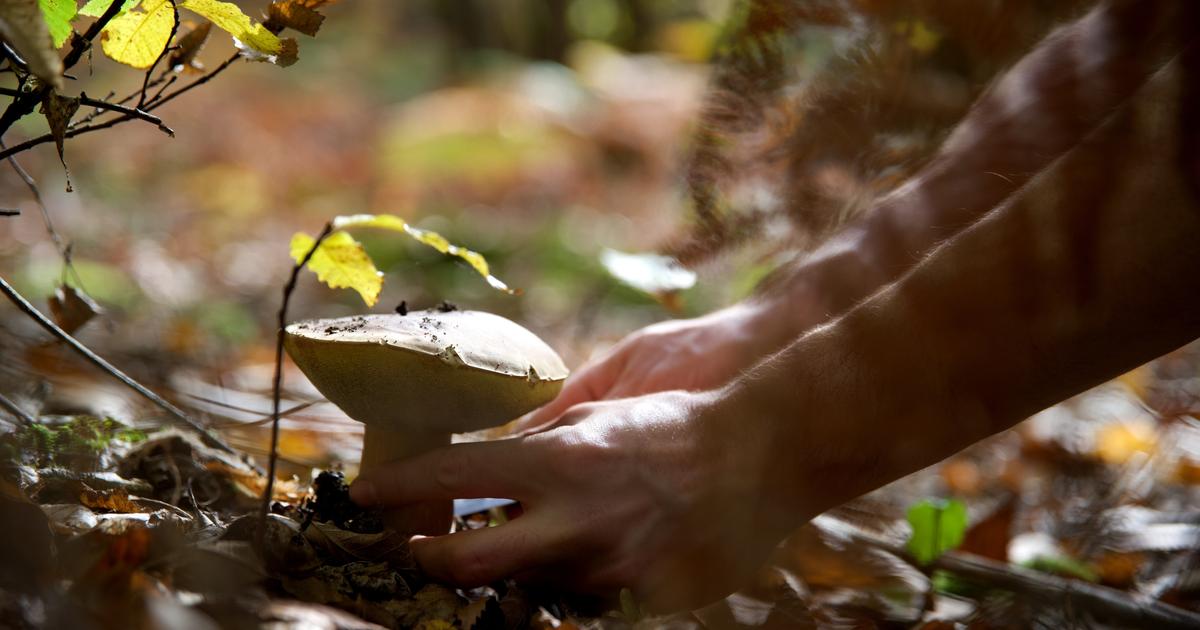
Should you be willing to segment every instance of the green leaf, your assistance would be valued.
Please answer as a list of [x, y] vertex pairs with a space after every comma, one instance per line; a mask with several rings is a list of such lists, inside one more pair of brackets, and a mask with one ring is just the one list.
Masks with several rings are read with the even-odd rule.
[[[115, 0], [88, 0], [83, 7], [79, 9], [78, 14], [84, 16], [97, 18], [101, 16]], [[118, 14], [119, 15], [135, 7], [141, 0], [125, 0], [124, 5]]]
[[490, 273], [490, 269], [486, 260], [481, 254], [453, 244], [438, 233], [414, 227], [396, 215], [385, 215], [360, 214], [335, 217], [333, 223], [334, 227], [339, 229], [361, 227], [369, 227], [392, 230], [406, 234], [416, 240], [445, 254], [455, 256], [465, 261], [483, 277], [493, 288], [511, 294], [518, 293]]
[[[332, 288], [351, 288], [357, 291], [368, 306], [375, 306], [383, 283], [382, 273], [378, 271], [362, 245], [346, 232], [338, 231], [328, 236], [315, 251], [307, 264], [307, 268], [317, 274], [318, 279]], [[315, 238], [303, 233], [296, 233], [291, 240], [290, 249], [291, 256], [298, 264], [312, 248], [315, 242]]]
[[55, 48], [60, 48], [73, 31], [70, 23], [76, 15], [76, 0], [38, 0], [40, 8], [49, 31]]
[[908, 550], [920, 564], [927, 565], [944, 553], [955, 548], [961, 544], [967, 528], [967, 515], [965, 506], [961, 501], [951, 500], [949, 501], [922, 501], [910, 507], [907, 517], [912, 529], [912, 534], [907, 545]]

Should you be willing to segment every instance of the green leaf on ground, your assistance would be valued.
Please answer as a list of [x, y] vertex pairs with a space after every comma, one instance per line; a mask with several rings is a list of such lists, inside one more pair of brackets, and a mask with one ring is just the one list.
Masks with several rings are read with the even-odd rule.
[[931, 501], [925, 500], [910, 507], [907, 517], [912, 529], [912, 534], [907, 545], [908, 550], [920, 564], [927, 565], [944, 553], [955, 548], [961, 544], [967, 527], [967, 514], [965, 505], [959, 501]]

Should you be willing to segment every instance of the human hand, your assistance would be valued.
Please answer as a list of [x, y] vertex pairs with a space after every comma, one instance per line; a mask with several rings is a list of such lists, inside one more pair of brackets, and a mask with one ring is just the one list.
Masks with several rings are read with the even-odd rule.
[[764, 417], [738, 414], [722, 393], [672, 391], [634, 398], [573, 406], [550, 431], [505, 440], [454, 445], [374, 470], [355, 482], [350, 493], [356, 502], [394, 507], [425, 501], [478, 497], [507, 497], [521, 501], [523, 515], [496, 527], [412, 540], [412, 550], [423, 570], [435, 579], [465, 587], [485, 585], [507, 576], [581, 593], [612, 594], [627, 586], [650, 610], [678, 610], [714, 601], [745, 584], [779, 541], [804, 520], [793, 487], [795, 459], [770, 451], [781, 447], [775, 424]]
[[586, 364], [570, 377], [561, 393], [551, 402], [528, 415], [518, 423], [516, 433], [542, 430], [574, 405], [587, 402], [617, 399], [670, 390], [701, 391], [720, 387], [790, 340], [787, 317], [792, 314], [781, 312], [774, 301], [759, 300], [743, 302], [698, 318], [656, 323], [628, 335], [601, 357]]

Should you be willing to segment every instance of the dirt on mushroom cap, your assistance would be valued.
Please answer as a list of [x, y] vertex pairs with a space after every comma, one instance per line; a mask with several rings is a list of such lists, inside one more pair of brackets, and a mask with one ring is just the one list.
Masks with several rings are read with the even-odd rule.
[[389, 314], [373, 314], [334, 319], [320, 319], [294, 323], [287, 327], [288, 335], [319, 342], [346, 344], [365, 343], [386, 345], [397, 350], [415, 352], [441, 357], [448, 363], [460, 362], [467, 367], [541, 380], [563, 380], [569, 372], [553, 349], [531, 332], [506, 318], [480, 311], [430, 311], [411, 311], [407, 315]]

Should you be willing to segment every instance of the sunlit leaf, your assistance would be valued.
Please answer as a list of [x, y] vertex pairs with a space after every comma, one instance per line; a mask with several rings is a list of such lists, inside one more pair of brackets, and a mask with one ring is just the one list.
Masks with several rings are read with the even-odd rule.
[[401, 218], [394, 215], [382, 215], [361, 214], [336, 217], [333, 222], [334, 227], [339, 229], [359, 227], [369, 227], [385, 229], [401, 232], [445, 254], [455, 256], [465, 261], [482, 276], [495, 289], [512, 294], [518, 293], [491, 274], [487, 261], [481, 254], [453, 244], [436, 232], [413, 227]]
[[75, 0], [38, 0], [42, 13], [56, 49], [61, 47], [72, 32], [71, 20], [75, 18], [77, 6]]
[[14, 48], [26, 62], [34, 75], [56, 88], [62, 88], [62, 63], [56, 51], [48, 28], [37, 0], [6, 0], [0, 3], [0, 33], [6, 42]]
[[[378, 271], [361, 244], [346, 232], [339, 231], [333, 233], [324, 240], [309, 260], [307, 267], [317, 275], [318, 279], [332, 288], [351, 288], [357, 291], [368, 306], [373, 306], [377, 301], [383, 282], [382, 273]], [[314, 245], [315, 239], [304, 233], [296, 233], [293, 237], [290, 246], [291, 256], [298, 264]]]
[[690, 288], [696, 283], [696, 274], [683, 266], [673, 258], [650, 253], [632, 254], [606, 248], [601, 255], [601, 262], [608, 272], [621, 282], [646, 293], [657, 296]]
[[225, 31], [249, 48], [266, 55], [278, 55], [284, 51], [283, 42], [261, 24], [253, 22], [236, 4], [214, 0], [184, 0], [179, 6], [207, 18], [217, 27]]
[[115, 61], [140, 69], [148, 68], [158, 57], [167, 45], [174, 22], [174, 11], [170, 2], [166, 0], [145, 0], [139, 9], [130, 10], [112, 19], [102, 32], [102, 49], [107, 56]]
[[912, 529], [912, 534], [907, 545], [908, 550], [920, 564], [929, 564], [945, 552], [953, 549], [961, 544], [967, 527], [967, 515], [965, 505], [959, 501], [952, 500], [944, 502], [922, 501], [910, 507], [907, 517]]
[[[90, 17], [101, 17], [108, 8], [115, 0], [89, 0], [79, 10], [77, 14]], [[118, 15], [127, 11], [135, 7], [141, 0], [125, 0], [124, 5], [121, 9]]]

